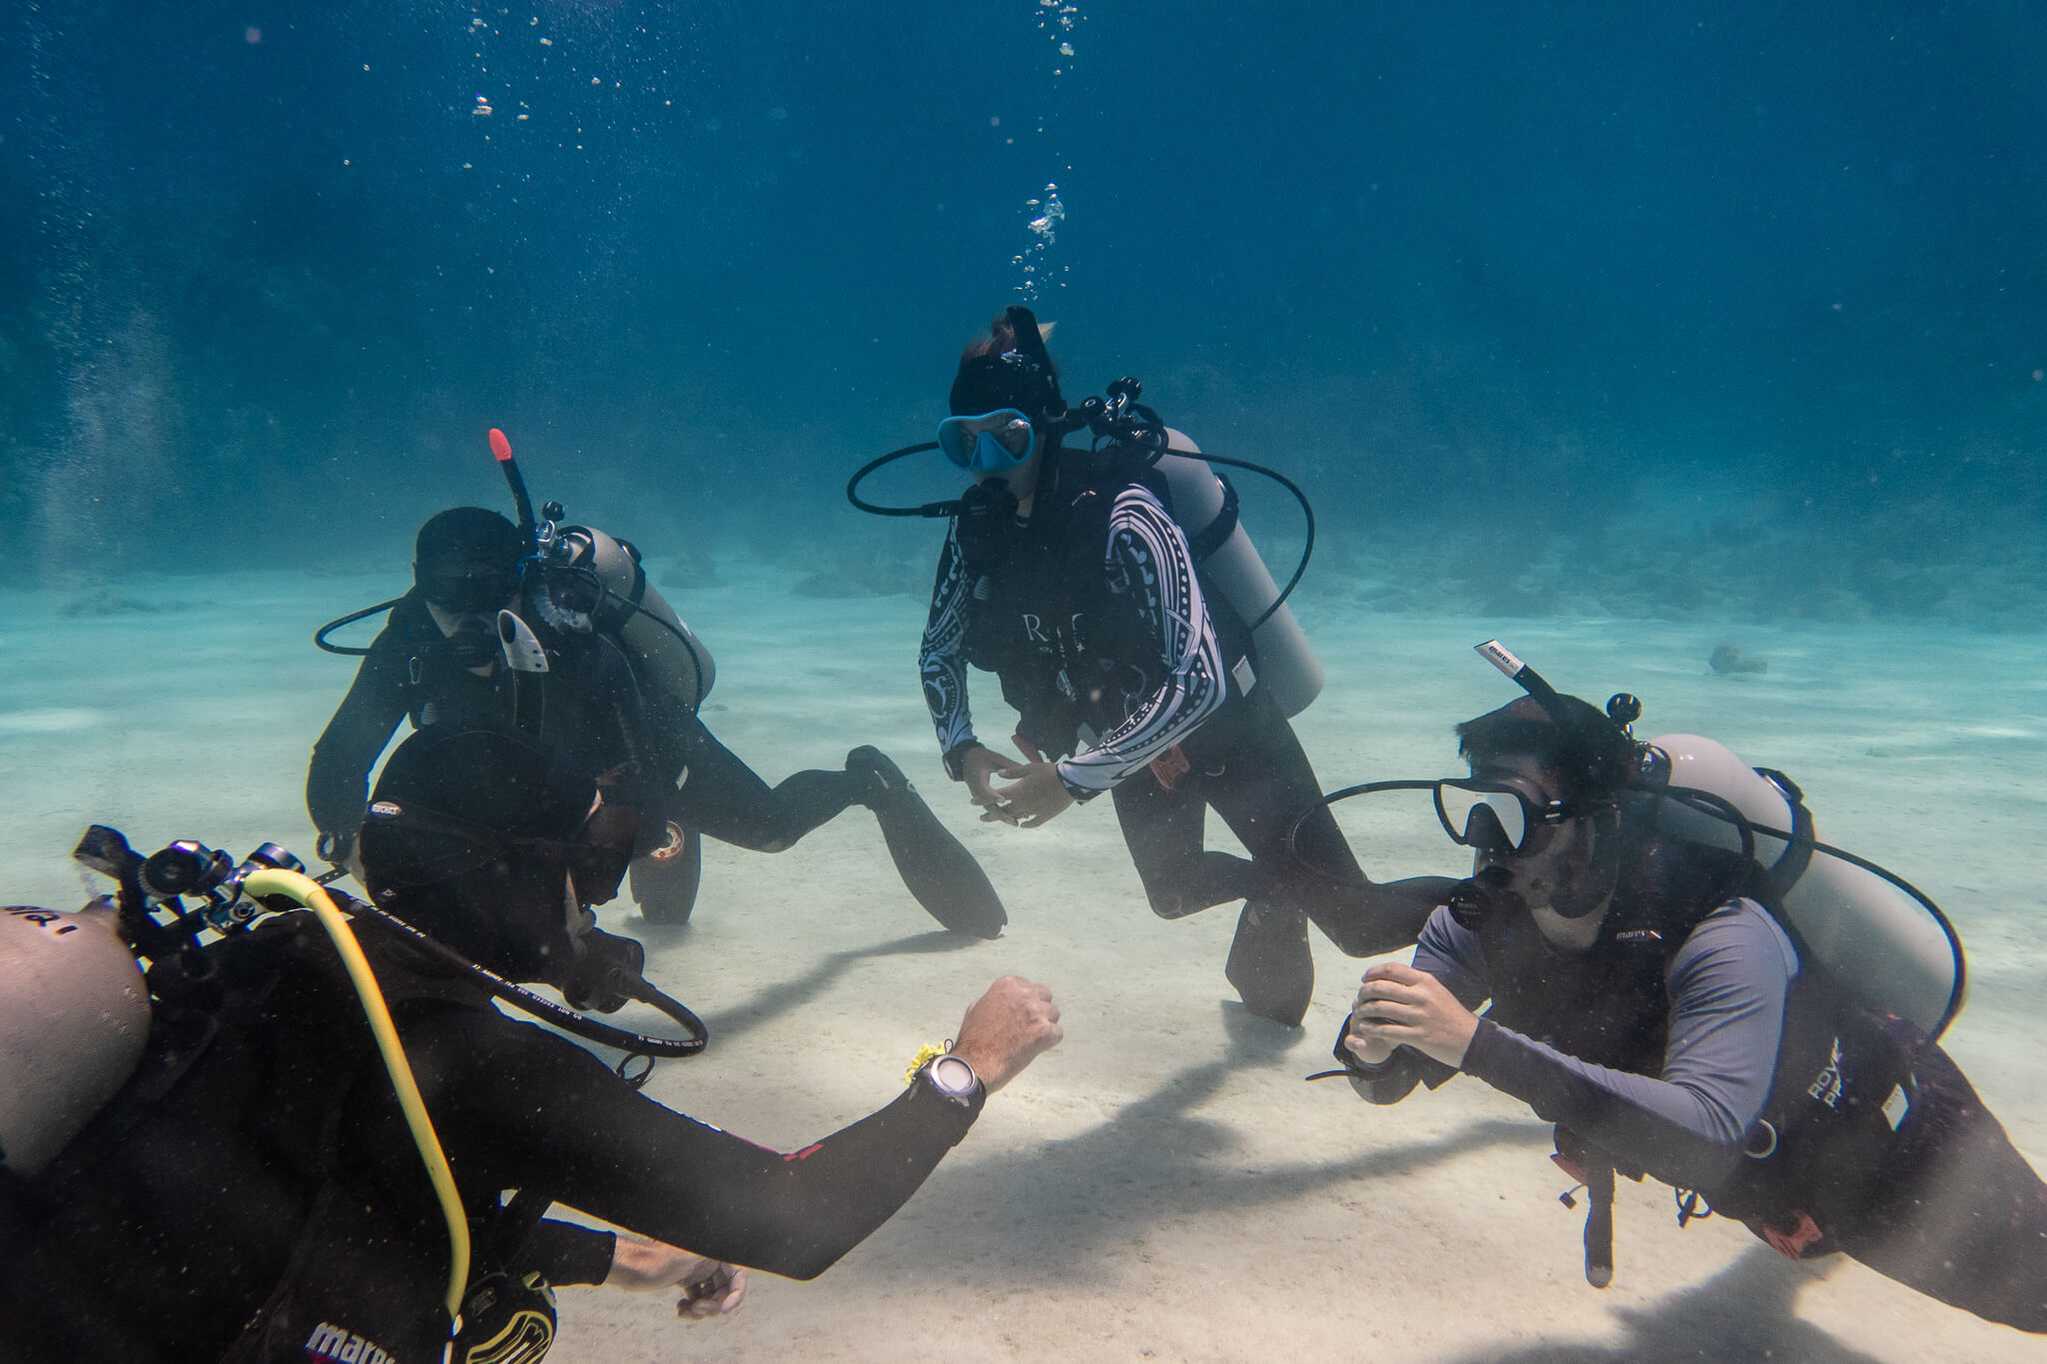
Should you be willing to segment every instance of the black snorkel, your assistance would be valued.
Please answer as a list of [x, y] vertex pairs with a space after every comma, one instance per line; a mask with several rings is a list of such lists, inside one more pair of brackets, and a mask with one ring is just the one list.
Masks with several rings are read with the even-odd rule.
[[518, 524], [521, 531], [531, 537], [538, 525], [526, 483], [516, 461], [508, 438], [502, 429], [493, 427], [488, 430], [489, 445], [494, 458], [501, 468], [514, 499], [519, 518]]

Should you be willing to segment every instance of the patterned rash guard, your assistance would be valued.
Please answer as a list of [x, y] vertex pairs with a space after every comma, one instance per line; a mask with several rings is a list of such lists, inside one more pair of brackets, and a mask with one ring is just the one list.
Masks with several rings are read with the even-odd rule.
[[[1097, 601], [1133, 626], [1129, 636], [1144, 640], [1149, 657], [1124, 660], [1158, 685], [1136, 695], [1077, 697], [1084, 717], [1099, 737], [1057, 765], [1068, 791], [1083, 801], [1113, 788], [1189, 736], [1222, 705], [1230, 690], [1221, 647], [1186, 536], [1156, 495], [1139, 484], [1120, 490], [1110, 510], [1099, 583], [1066, 584], [1078, 601]], [[970, 612], [993, 595], [973, 581], [959, 552], [956, 524], [942, 550], [919, 661], [924, 690], [941, 749], [948, 753], [975, 741], [968, 698], [965, 643]], [[1070, 678], [1088, 653], [1067, 629], [1049, 629], [1029, 637], [1057, 647], [1062, 690], [1072, 697]]]

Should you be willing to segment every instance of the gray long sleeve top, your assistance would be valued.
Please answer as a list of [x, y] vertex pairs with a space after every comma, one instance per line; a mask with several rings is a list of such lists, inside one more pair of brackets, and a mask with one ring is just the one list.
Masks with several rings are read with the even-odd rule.
[[[1795, 948], [1776, 921], [1754, 901], [1737, 898], [1700, 921], [1671, 959], [1665, 976], [1670, 1004], [1666, 1049], [1660, 1076], [1648, 1076], [1588, 1063], [1482, 1018], [1461, 1069], [1515, 1097], [1609, 1153], [1679, 1187], [1710, 1187], [1735, 1168], [1746, 1132], [1762, 1113], [1771, 1088], [1791, 982], [1800, 971]], [[1475, 1009], [1492, 994], [1482, 940], [1438, 907], [1419, 938], [1412, 965], [1438, 978], [1465, 1006]], [[1435, 1088], [1457, 1072], [1404, 1046], [1352, 1084], [1365, 1099], [1385, 1105], [1405, 1097], [1419, 1081]]]

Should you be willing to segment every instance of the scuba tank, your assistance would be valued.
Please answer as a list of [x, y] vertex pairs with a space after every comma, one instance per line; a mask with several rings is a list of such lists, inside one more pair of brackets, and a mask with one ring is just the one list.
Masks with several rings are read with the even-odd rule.
[[538, 580], [529, 590], [528, 601], [545, 624], [575, 633], [602, 632], [619, 642], [647, 703], [658, 711], [695, 712], [716, 680], [715, 662], [709, 650], [649, 581], [636, 547], [592, 526], [570, 525], [551, 530], [543, 524]]
[[131, 1077], [144, 1051], [150, 1030], [151, 1007], [140, 964], [121, 936], [118, 910], [102, 899], [73, 914], [17, 905], [0, 908], [0, 1167], [28, 1177], [38, 1172]]
[[[1667, 771], [1670, 786], [1710, 793], [1734, 808], [1751, 825], [1754, 861], [1771, 876], [1776, 912], [1814, 960], [1852, 1000], [1880, 1016], [1895, 1013], [1937, 1040], [1960, 1007], [1964, 985], [1962, 959], [1947, 922], [1895, 880], [1815, 845], [1812, 819], [1796, 786], [1780, 774], [1751, 768], [1724, 745], [1703, 736], [1675, 733], [1650, 740], [1650, 763]], [[1740, 827], [1690, 804], [1664, 800], [1657, 816], [1660, 827], [1687, 840], [1736, 851], [1743, 847]]]
[[1227, 518], [1228, 533], [1198, 561], [1212, 583], [1245, 621], [1259, 621], [1251, 633], [1258, 684], [1268, 688], [1288, 718], [1298, 715], [1318, 696], [1325, 682], [1322, 665], [1236, 512], [1236, 496], [1201, 455], [1198, 445], [1181, 431], [1167, 427], [1168, 447], [1153, 466], [1168, 481], [1172, 512], [1193, 544], [1205, 544], [1221, 533], [1223, 518]]

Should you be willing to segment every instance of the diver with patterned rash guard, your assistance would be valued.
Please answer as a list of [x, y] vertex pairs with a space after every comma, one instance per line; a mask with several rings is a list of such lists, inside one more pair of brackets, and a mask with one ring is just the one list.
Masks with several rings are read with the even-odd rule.
[[393, 604], [388, 624], [371, 645], [352, 685], [313, 749], [307, 780], [307, 805], [331, 860], [345, 864], [360, 818], [368, 776], [398, 725], [501, 728], [555, 749], [592, 776], [627, 765], [649, 778], [648, 808], [662, 806], [666, 819], [650, 822], [632, 872], [632, 891], [652, 923], [686, 923], [695, 905], [703, 835], [753, 851], [781, 852], [848, 809], [861, 804], [875, 812], [893, 859], [913, 894], [945, 927], [977, 937], [996, 937], [1004, 919], [1000, 902], [968, 852], [938, 821], [891, 759], [870, 745], [854, 748], [841, 770], [799, 770], [772, 788], [716, 738], [692, 709], [647, 716], [643, 683], [626, 651], [604, 630], [582, 635], [550, 629], [537, 611], [531, 628], [550, 665], [538, 674], [509, 667], [496, 634], [500, 610], [525, 610], [518, 570], [527, 540], [509, 520], [483, 508], [464, 507], [435, 514], [417, 534], [413, 590]]
[[[1900, 1015], [1910, 1006], [1869, 1002], [1820, 950], [1797, 936], [1796, 886], [1745, 853], [1674, 834], [1668, 791], [1677, 778], [1638, 779], [1648, 747], [1588, 702], [1553, 692], [1537, 677], [1527, 697], [1457, 727], [1472, 778], [1382, 785], [1435, 787], [1438, 816], [1453, 839], [1474, 849], [1474, 874], [1428, 921], [1411, 961], [1368, 970], [1336, 1049], [1361, 1098], [1386, 1105], [1464, 1072], [1522, 1101], [1557, 1126], [1558, 1161], [1590, 1190], [1585, 1275], [1598, 1288], [1612, 1281], [1613, 1177], [1653, 1177], [1679, 1189], [1679, 1223], [1713, 1213], [1734, 1217], [1789, 1259], [1841, 1253], [1938, 1300], [2028, 1332], [2047, 1332], [2047, 1189], [1936, 1038], [1959, 1004], [1959, 944], [1952, 990], [1928, 1030]], [[1858, 911], [1838, 880], [1817, 898], [1826, 925]], [[1871, 944], [1889, 941], [1867, 923], [1856, 938], [1864, 978], [1883, 969]]]
[[[163, 1015], [171, 999], [151, 978], [160, 1017], [135, 1078], [45, 1169], [26, 1181], [0, 1180], [10, 1265], [0, 1284], [0, 1351], [9, 1361], [386, 1359], [421, 1364], [444, 1357], [450, 1239], [392, 1087], [336, 955], [307, 914], [287, 914], [210, 945], [198, 1030]], [[756, 1145], [658, 1104], [581, 1045], [493, 1010], [482, 987], [368, 913], [354, 918], [472, 1225], [494, 1226], [502, 1190], [530, 1192], [667, 1245], [659, 1246], [547, 1221], [500, 1257], [511, 1270], [646, 1286], [683, 1279], [689, 1305], [727, 1306], [740, 1289], [730, 1265], [810, 1279], [892, 1216], [974, 1123], [986, 1097], [1059, 1040], [1058, 1013], [1044, 987], [1004, 977], [968, 1009], [952, 1043], [920, 1052], [898, 1098], [838, 1132], [787, 1154]], [[399, 746], [380, 777], [359, 849], [374, 900], [435, 942], [511, 980], [549, 982], [575, 1000], [610, 960], [587, 907], [615, 894], [635, 838], [629, 787], [597, 787], [515, 736], [428, 729]], [[479, 1247], [469, 1285], [492, 1267]]]
[[[1326, 811], [1312, 814], [1300, 837], [1354, 874], [1347, 884], [1301, 873], [1284, 848], [1290, 824], [1320, 796], [1319, 785], [1285, 714], [1259, 679], [1251, 631], [1224, 595], [1213, 589], [1169, 503], [1170, 487], [1132, 450], [1066, 451], [1060, 443], [1073, 426], [1038, 324], [1027, 308], [1011, 307], [961, 359], [938, 445], [977, 481], [963, 496], [940, 554], [919, 663], [923, 688], [949, 776], [966, 783], [984, 818], [1034, 829], [1072, 805], [1109, 793], [1151, 907], [1167, 919], [1243, 899], [1226, 975], [1251, 1011], [1292, 1026], [1304, 1016], [1314, 977], [1306, 926], [1311, 920], [1348, 955], [1371, 955], [1410, 942], [1446, 884], [1432, 878], [1382, 886], [1367, 883]], [[967, 666], [994, 672], [1018, 718], [1019, 761], [985, 745], [974, 731], [968, 697]], [[1249, 859], [1203, 847], [1204, 811], [1213, 806], [1253, 856]]]

